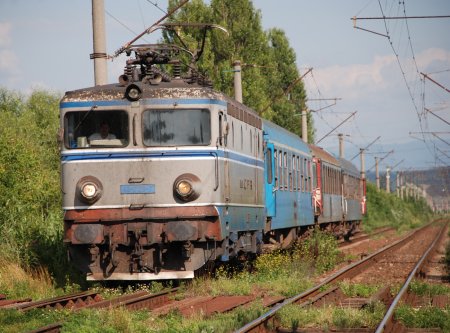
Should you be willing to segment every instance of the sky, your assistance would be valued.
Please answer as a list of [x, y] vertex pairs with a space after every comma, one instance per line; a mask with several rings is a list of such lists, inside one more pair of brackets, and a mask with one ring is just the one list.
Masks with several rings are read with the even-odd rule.
[[[380, 171], [389, 167], [399, 170], [413, 170], [450, 165], [450, 94], [444, 89], [450, 89], [450, 18], [398, 19], [362, 19], [369, 17], [390, 17], [450, 15], [450, 0], [347, 0], [343, 1], [329, 0], [253, 0], [253, 5], [260, 13], [264, 30], [278, 28], [284, 31], [297, 56], [297, 65], [302, 76], [310, 68], [314, 69], [303, 78], [308, 97], [307, 107], [313, 111], [316, 142], [334, 154], [338, 154], [338, 133], [343, 133], [345, 157], [360, 167], [359, 158], [355, 157], [360, 148], [366, 148], [366, 169], [373, 169], [375, 156], [380, 159]], [[0, 0], [0, 86], [26, 94], [35, 89], [45, 89], [61, 93], [94, 85], [93, 62], [88, 56], [93, 52], [92, 33], [91, 0], [44, 0], [36, 1], [14, 0]], [[105, 0], [107, 45], [107, 53], [111, 54], [162, 17], [167, 6], [167, 0]], [[124, 58], [120, 57], [108, 62], [108, 82], [116, 82], [124, 67]], [[162, 36], [157, 32], [142, 39], [137, 43], [154, 43]], [[352, 17], [358, 18], [355, 29]]]

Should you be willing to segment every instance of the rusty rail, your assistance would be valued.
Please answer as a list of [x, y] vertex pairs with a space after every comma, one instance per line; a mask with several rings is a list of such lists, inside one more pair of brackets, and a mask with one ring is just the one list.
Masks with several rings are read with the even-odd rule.
[[58, 333], [60, 332], [62, 327], [62, 323], [55, 323], [27, 332], [30, 333]]
[[[82, 309], [88, 309], [113, 308], [123, 306], [130, 310], [148, 309], [150, 310], [160, 306], [169, 301], [171, 296], [175, 294], [178, 290], [178, 288], [171, 289], [154, 294], [150, 294], [145, 291], [141, 291], [131, 294], [120, 296], [110, 300], [104, 300], [93, 302], [86, 304], [80, 304], [71, 308], [74, 311], [78, 311]], [[48, 325], [29, 332], [27, 333], [38, 333], [45, 332], [58, 333], [62, 327], [63, 323], [53, 323], [55, 324]], [[42, 306], [35, 306], [41, 308], [45, 307], [46, 300], [42, 301], [41, 300]], [[84, 293], [88, 295], [94, 295], [97, 293]], [[64, 296], [59, 298], [64, 299]]]
[[178, 288], [173, 288], [154, 294], [150, 294], [146, 291], [142, 291], [127, 295], [125, 295], [109, 300], [107, 300], [85, 306], [83, 309], [98, 308], [107, 308], [123, 306], [130, 310], [134, 310], [147, 309], [151, 310], [162, 305], [162, 304], [167, 303], [170, 299], [178, 290]]
[[339, 242], [339, 248], [343, 247], [356, 244], [371, 237], [388, 232], [389, 231], [395, 230], [395, 228], [389, 227], [385, 227], [387, 228], [382, 228], [377, 230], [372, 233], [368, 234], [357, 235], [349, 240], [349, 241], [344, 240], [344, 241]]
[[432, 222], [410, 233], [401, 239], [391, 244], [386, 246], [365, 258], [359, 261], [345, 267], [329, 277], [319, 284], [309, 289], [302, 293], [292, 297], [277, 305], [261, 316], [237, 330], [234, 333], [257, 332], [265, 331], [264, 329], [267, 325], [269, 321], [274, 319], [275, 314], [282, 308], [287, 305], [300, 302], [304, 302], [308, 299], [315, 296], [320, 293], [321, 288], [341, 280], [355, 276], [375, 262], [381, 257], [399, 248], [408, 242], [425, 229], [431, 226]]
[[99, 293], [95, 292], [80, 292], [75, 294], [66, 295], [49, 299], [40, 300], [40, 301], [29, 302], [18, 304], [16, 304], [10, 308], [13, 308], [18, 310], [27, 311], [32, 309], [41, 308], [55, 308], [60, 309], [67, 308], [65, 309], [81, 308], [87, 305], [102, 301], [103, 299]]
[[394, 323], [393, 315], [396, 308], [405, 293], [406, 293], [413, 278], [417, 276], [421, 271], [425, 263], [442, 239], [445, 234], [443, 230], [446, 230], [446, 225], [444, 225], [439, 232], [432, 243], [428, 248], [414, 267], [408, 276], [405, 282], [399, 292], [394, 299], [390, 305], [384, 317], [376, 329], [375, 333], [390, 332], [396, 332], [395, 321]]

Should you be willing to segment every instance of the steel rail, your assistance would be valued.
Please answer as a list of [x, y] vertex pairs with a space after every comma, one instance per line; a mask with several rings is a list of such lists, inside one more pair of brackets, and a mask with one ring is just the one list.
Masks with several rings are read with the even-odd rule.
[[37, 308], [56, 307], [67, 308], [75, 308], [82, 307], [87, 304], [98, 302], [103, 300], [98, 292], [80, 292], [72, 294], [61, 296], [49, 299], [18, 304], [13, 308], [20, 310], [25, 311]]
[[[145, 291], [139, 291], [132, 294], [123, 295], [113, 299], [100, 301], [101, 302], [92, 303], [79, 307], [72, 308], [72, 311], [77, 311], [85, 309], [90, 309], [113, 308], [123, 306], [130, 310], [137, 310], [145, 308], [150, 310], [159, 306], [168, 300], [170, 296], [177, 292], [178, 288], [174, 288], [154, 294], [150, 294]], [[63, 322], [51, 324], [26, 333], [43, 333], [45, 332], [58, 333], [62, 327]]]
[[345, 240], [338, 242], [338, 247], [340, 248], [352, 245], [355, 245], [361, 242], [374, 236], [376, 236], [385, 233], [389, 231], [395, 230], [395, 228], [389, 227], [385, 227], [387, 228], [382, 228], [373, 232], [369, 234], [355, 235], [355, 237], [349, 239], [349, 241]]
[[55, 324], [51, 324], [31, 331], [28, 331], [28, 333], [58, 333], [60, 332], [62, 327], [62, 323], [53, 323]]
[[299, 294], [287, 299], [281, 303], [272, 308], [267, 312], [234, 332], [237, 333], [256, 332], [260, 326], [269, 321], [276, 313], [280, 309], [287, 305], [298, 302], [312, 296], [316, 295], [322, 287], [332, 283], [357, 274], [357, 272], [365, 269], [370, 263], [372, 261], [400, 247], [412, 239], [426, 228], [430, 227], [435, 222], [432, 222], [410, 233], [401, 239], [393, 243], [386, 246], [365, 258], [343, 268], [329, 277], [319, 284]]
[[413, 278], [417, 275], [419, 271], [422, 267], [424, 262], [428, 257], [431, 251], [433, 251], [441, 239], [444, 234], [444, 230], [446, 229], [446, 225], [444, 225], [439, 232], [435, 239], [422, 256], [410, 273], [403, 286], [390, 305], [384, 317], [378, 326], [375, 332], [376, 333], [389, 332], [391, 332], [393, 327], [393, 315], [395, 310], [401, 299], [408, 289], [411, 282]]
[[81, 309], [103, 308], [107, 308], [123, 306], [129, 309], [133, 310], [137, 310], [145, 308], [150, 310], [155, 308], [168, 301], [169, 297], [177, 292], [179, 288], [173, 288], [158, 293], [152, 294], [145, 291], [142, 291], [131, 294], [121, 296], [113, 299], [91, 304], [84, 307]]

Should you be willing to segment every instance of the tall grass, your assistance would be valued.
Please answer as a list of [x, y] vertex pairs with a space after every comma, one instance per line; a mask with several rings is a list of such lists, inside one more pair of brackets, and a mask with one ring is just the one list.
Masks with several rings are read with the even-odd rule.
[[28, 272], [41, 269], [46, 270], [58, 285], [65, 285], [69, 275], [66, 251], [63, 245], [63, 233], [59, 168], [59, 153], [56, 135], [59, 124], [59, 94], [42, 91], [35, 91], [27, 97], [0, 87], [0, 251], [0, 259], [5, 262], [14, 263]]
[[0, 258], [0, 293], [6, 294], [8, 298], [15, 299], [32, 298], [32, 300], [55, 296], [56, 292], [53, 287], [53, 281], [49, 273], [44, 268], [40, 267], [33, 270], [27, 271], [17, 264]]
[[382, 190], [377, 190], [375, 184], [367, 183], [367, 214], [363, 220], [363, 227], [367, 232], [379, 227], [388, 226], [392, 226], [402, 231], [414, 228], [429, 221], [432, 216], [432, 212], [430, 208], [422, 198], [417, 200], [410, 198], [402, 199], [391, 193], [387, 193]]
[[310, 238], [295, 245], [290, 251], [278, 250], [259, 256], [251, 266], [239, 271], [233, 271], [223, 268], [218, 270], [214, 279], [194, 280], [191, 287], [185, 292], [204, 295], [248, 295], [257, 292], [268, 295], [285, 296], [289, 297], [297, 294], [311, 287], [313, 283], [312, 277], [334, 267], [340, 260], [337, 242], [334, 237], [317, 229]]
[[450, 307], [448, 306], [442, 309], [440, 308], [428, 306], [417, 308], [411, 307], [410, 305], [402, 304], [396, 310], [394, 315], [395, 319], [403, 323], [406, 327], [411, 328], [440, 328], [444, 332], [450, 332]]
[[276, 314], [280, 321], [281, 326], [294, 331], [299, 328], [305, 328], [318, 327], [327, 331], [333, 328], [343, 329], [347, 328], [370, 327], [375, 327], [383, 317], [385, 309], [384, 305], [380, 302], [375, 302], [362, 309], [345, 308], [331, 305], [317, 308], [315, 307], [307, 307], [301, 308], [295, 304], [284, 307]]

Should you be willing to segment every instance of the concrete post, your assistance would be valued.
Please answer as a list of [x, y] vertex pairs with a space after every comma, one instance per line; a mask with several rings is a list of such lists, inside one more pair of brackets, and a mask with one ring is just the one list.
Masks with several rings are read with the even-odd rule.
[[105, 21], [104, 0], [92, 0], [92, 13], [93, 35], [93, 52], [90, 56], [91, 59], [94, 59], [94, 73], [95, 85], [102, 85], [107, 84], [108, 79], [107, 76], [107, 59], [106, 48], [105, 25]]
[[380, 190], [380, 184], [379, 171], [378, 162], [379, 164], [378, 157], [375, 157], [375, 164], [376, 180], [376, 184], [377, 190]]
[[339, 142], [339, 157], [343, 159], [344, 157], [344, 149], [343, 134], [341, 133], [338, 134]]
[[241, 103], [243, 102], [242, 89], [242, 83], [241, 70], [242, 70], [240, 61], [236, 60], [233, 64], [234, 68], [234, 86], [235, 100]]
[[361, 178], [364, 179], [365, 179], [365, 152], [364, 154], [365, 149], [364, 148], [360, 148], [360, 157], [361, 173]]
[[396, 172], [396, 193], [397, 197], [400, 197], [400, 177], [399, 172]]
[[390, 170], [389, 166], [386, 170], [386, 192], [389, 193], [390, 193]]
[[304, 109], [301, 114], [302, 124], [302, 140], [306, 143], [308, 143], [308, 136], [307, 119], [307, 111], [308, 110]]

